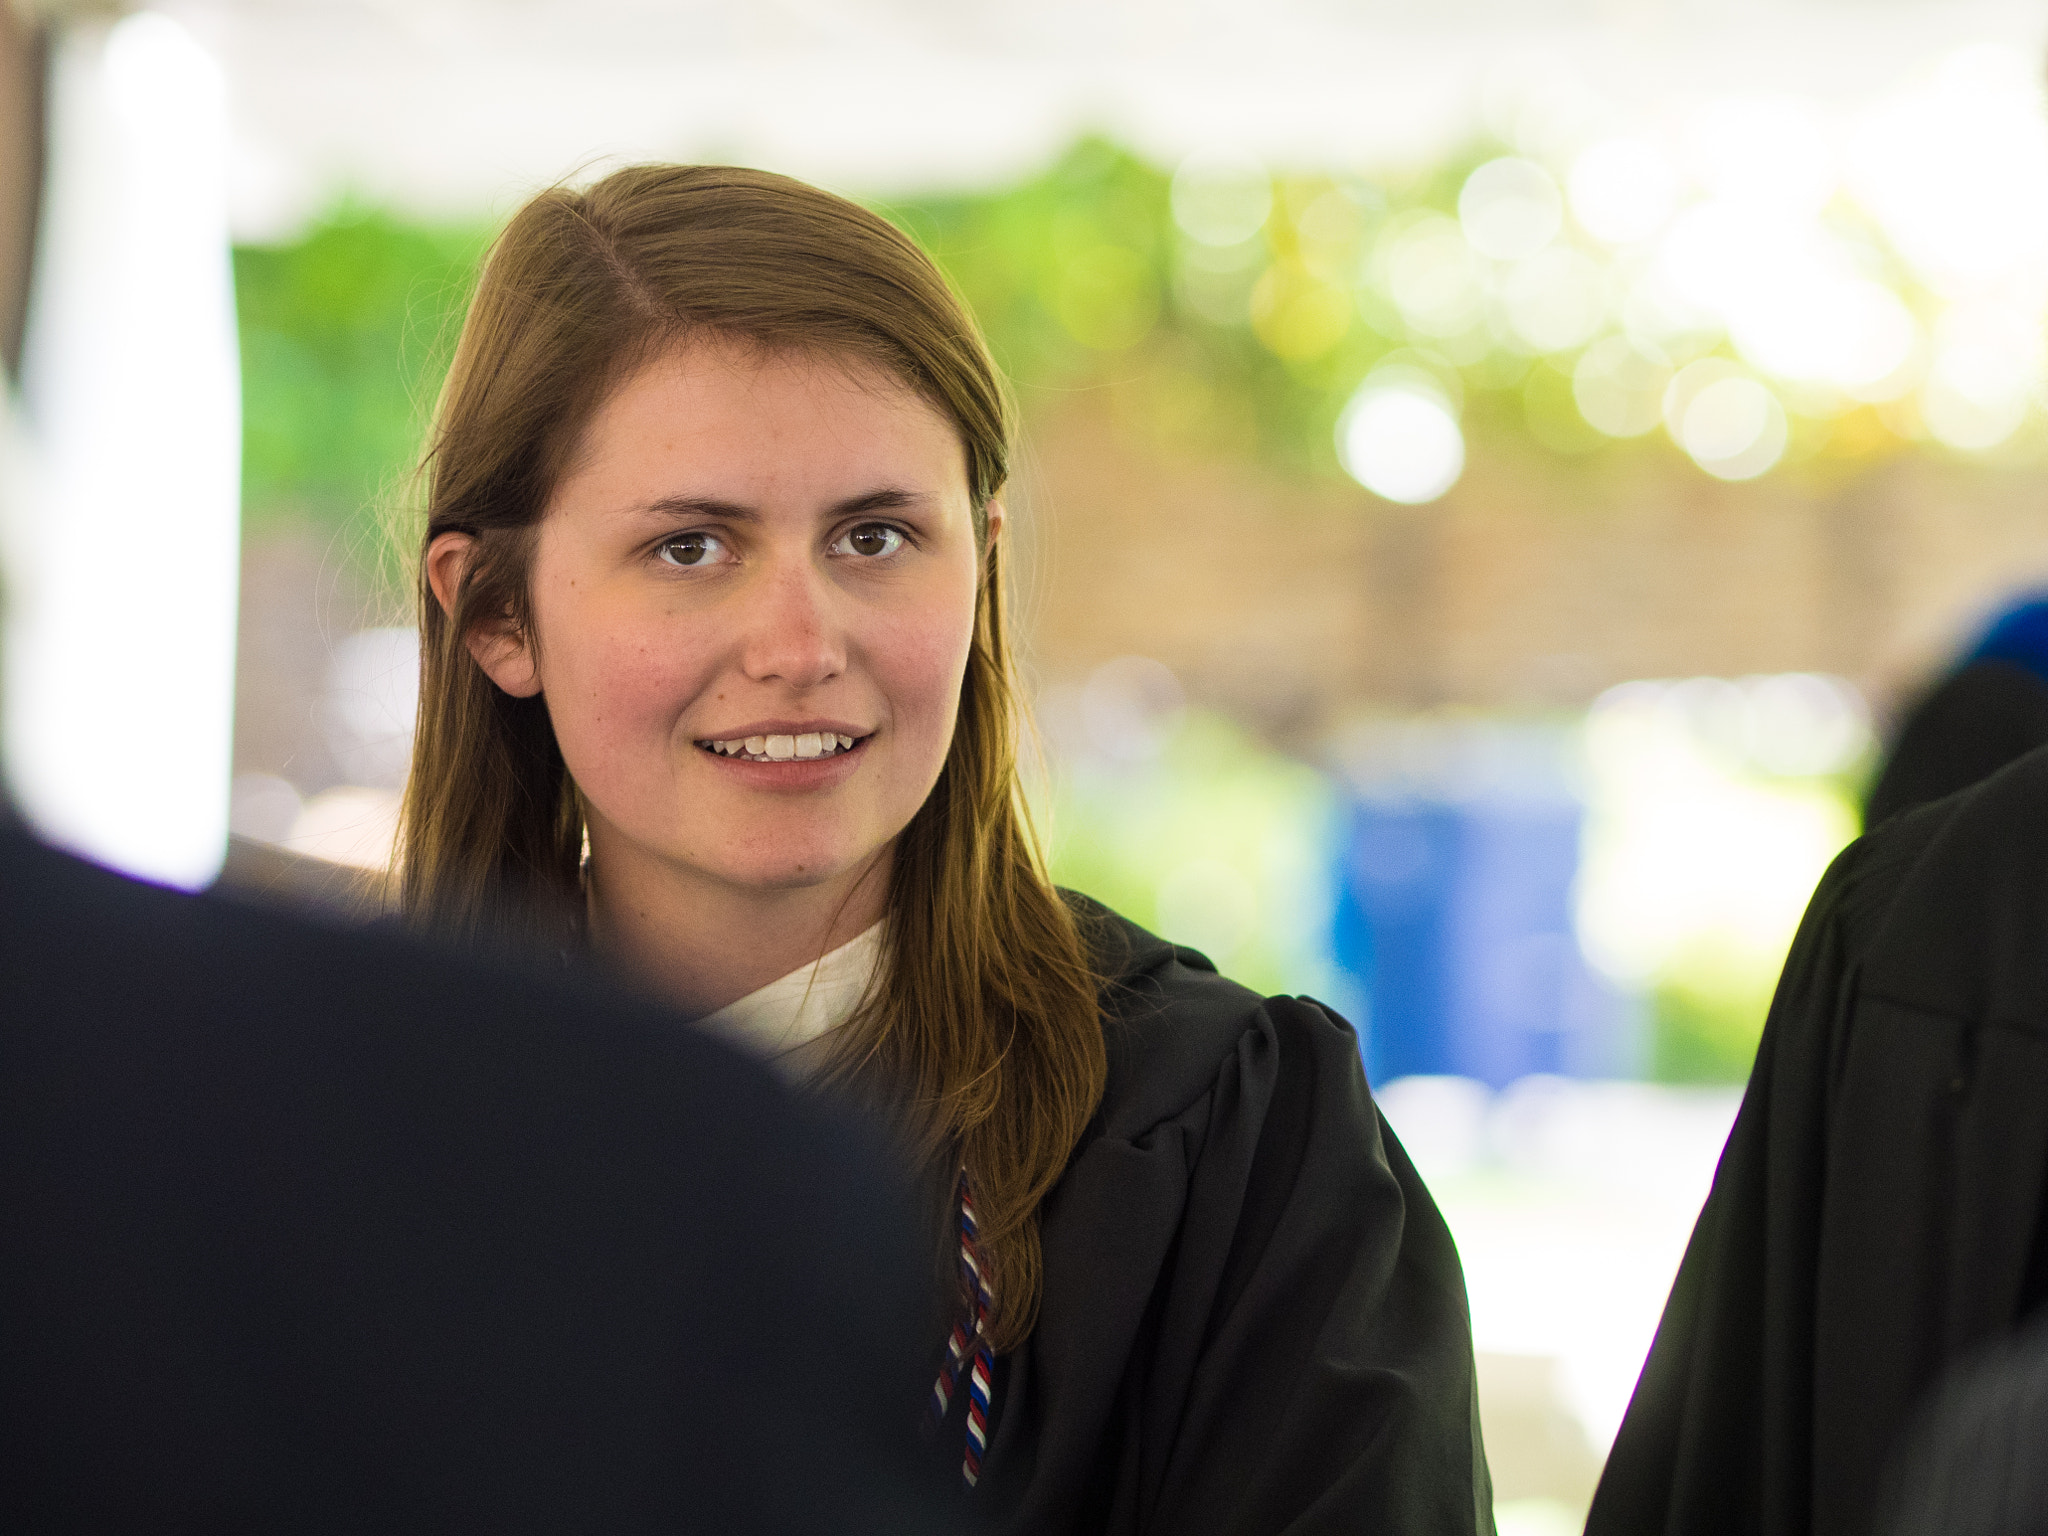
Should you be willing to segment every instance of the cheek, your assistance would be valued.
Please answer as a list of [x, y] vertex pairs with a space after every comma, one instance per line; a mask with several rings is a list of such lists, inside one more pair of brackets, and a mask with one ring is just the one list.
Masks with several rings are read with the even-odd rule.
[[876, 674], [900, 723], [932, 734], [934, 751], [942, 757], [956, 714], [961, 682], [971, 645], [974, 600], [971, 593], [963, 599], [951, 595], [902, 618], [874, 650]]
[[678, 710], [702, 685], [702, 649], [671, 622], [600, 604], [564, 602], [544, 607], [537, 617], [541, 635], [541, 677], [556, 735], [572, 771], [579, 777], [603, 771], [653, 737], [665, 741]]

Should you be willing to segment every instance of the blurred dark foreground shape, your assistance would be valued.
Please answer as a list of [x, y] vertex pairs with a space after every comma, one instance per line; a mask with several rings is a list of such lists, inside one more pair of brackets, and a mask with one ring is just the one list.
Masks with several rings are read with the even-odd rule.
[[1906, 1442], [1891, 1481], [1879, 1527], [1880, 1536], [2048, 1536], [2048, 1326], [2036, 1325], [2017, 1340], [1959, 1368], [1934, 1394]]
[[910, 1221], [873, 1148], [737, 1056], [653, 1008], [578, 990], [564, 977], [482, 968], [386, 933], [346, 932], [256, 905], [141, 886], [54, 852], [0, 823], [0, 1531], [914, 1532], [928, 1528], [908, 1482], [926, 1297]]

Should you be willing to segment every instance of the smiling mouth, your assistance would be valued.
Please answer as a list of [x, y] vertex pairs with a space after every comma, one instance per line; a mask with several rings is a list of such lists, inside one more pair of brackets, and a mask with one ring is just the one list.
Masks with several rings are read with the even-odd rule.
[[699, 748], [720, 755], [745, 761], [767, 763], [798, 761], [812, 761], [844, 754], [869, 738], [831, 733], [805, 733], [801, 734], [778, 734], [735, 739], [708, 739], [695, 742]]

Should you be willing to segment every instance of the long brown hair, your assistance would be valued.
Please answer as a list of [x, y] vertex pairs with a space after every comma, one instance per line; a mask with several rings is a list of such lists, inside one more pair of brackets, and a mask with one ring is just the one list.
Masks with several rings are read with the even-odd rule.
[[861, 360], [902, 379], [958, 427], [983, 551], [972, 640], [951, 747], [936, 784], [894, 848], [880, 983], [839, 1034], [835, 1073], [885, 1085], [895, 1111], [925, 1156], [960, 1159], [973, 1183], [981, 1246], [997, 1300], [994, 1346], [1011, 1350], [1031, 1332], [1042, 1284], [1037, 1211], [1101, 1098], [1106, 1072], [1095, 979], [1074, 915], [1049, 882], [1020, 793], [1016, 757], [1020, 710], [1004, 619], [1003, 543], [987, 540], [987, 507], [1007, 478], [1011, 412], [974, 321], [924, 252], [889, 222], [848, 201], [784, 177], [736, 168], [646, 165], [617, 171], [584, 190], [544, 191], [516, 213], [489, 253], [444, 386], [424, 465], [428, 510], [421, 547], [454, 530], [475, 540], [447, 614], [419, 573], [423, 690], [400, 839], [399, 901], [417, 921], [449, 933], [558, 946], [571, 939], [581, 906], [582, 807], [540, 697], [516, 699], [489, 682], [462, 639], [476, 626], [509, 623], [531, 632], [527, 590], [534, 535], [569, 455], [606, 394], [660, 350], [699, 335]]

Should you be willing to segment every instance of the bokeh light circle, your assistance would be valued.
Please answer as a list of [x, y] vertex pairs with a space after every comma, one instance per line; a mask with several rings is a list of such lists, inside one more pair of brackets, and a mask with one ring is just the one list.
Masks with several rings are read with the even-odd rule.
[[1667, 362], [1621, 337], [1610, 337], [1594, 344], [1582, 354], [1573, 372], [1573, 393], [1582, 417], [1609, 438], [1637, 437], [1654, 429], [1662, 418], [1663, 400], [1673, 374]]
[[1600, 328], [1610, 309], [1606, 272], [1581, 251], [1554, 246], [1514, 264], [1501, 284], [1501, 300], [1510, 326], [1516, 337], [1534, 353], [1543, 354], [1570, 351], [1584, 345]]
[[1680, 191], [1679, 177], [1669, 158], [1653, 141], [1622, 137], [1602, 140], [1583, 151], [1573, 163], [1567, 182], [1571, 209], [1580, 226], [1597, 239], [1614, 246], [1634, 244], [1656, 236], [1674, 212]]
[[1220, 151], [1198, 151], [1182, 161], [1171, 184], [1170, 202], [1175, 222], [1186, 235], [1203, 245], [1235, 246], [1249, 239], [1263, 227], [1271, 211], [1273, 198], [1271, 178], [1262, 163], [1247, 155]]
[[1824, 207], [1836, 188], [1838, 176], [1834, 146], [1814, 106], [1791, 97], [1765, 99], [1730, 98], [1710, 102], [1695, 115], [1686, 137], [1686, 151], [1695, 174], [1715, 198], [1789, 217], [1807, 217]]
[[1832, 380], [1856, 398], [1872, 402], [1895, 398], [1913, 382], [1910, 366], [1919, 350], [1920, 332], [1916, 318], [1894, 292], [1873, 280], [1861, 279], [1842, 286], [1835, 299], [1841, 337], [1839, 363]]
[[1459, 196], [1459, 221], [1472, 248], [1496, 260], [1515, 261], [1536, 254], [1556, 236], [1562, 224], [1563, 206], [1559, 190], [1548, 172], [1534, 162], [1516, 157], [1505, 157], [1482, 164], [1469, 175]]
[[1932, 358], [1920, 399], [1921, 417], [1929, 432], [1948, 447], [1981, 452], [2006, 441], [2023, 423], [2040, 384], [2042, 366], [2040, 322], [2022, 307], [1997, 301], [1953, 306], [1936, 325]]
[[1660, 263], [1654, 262], [1633, 273], [1620, 307], [1620, 321], [1625, 335], [1647, 354], [1663, 356], [1678, 364], [1709, 354], [1722, 338], [1725, 328], [1714, 314], [1691, 302], [1678, 292]]
[[1484, 310], [1484, 286], [1481, 265], [1457, 222], [1436, 213], [1422, 213], [1393, 226], [1385, 235], [1377, 259], [1385, 289], [1409, 327], [1427, 337], [1459, 336], [1477, 323]]
[[1364, 487], [1387, 500], [1412, 505], [1430, 502], [1446, 493], [1462, 474], [1466, 445], [1455, 413], [1439, 391], [1418, 376], [1384, 371], [1368, 378], [1349, 402], [1338, 424], [1335, 444], [1346, 471]]
[[1727, 481], [1749, 480], [1766, 472], [1781, 459], [1788, 440], [1788, 423], [1783, 406], [1765, 385], [1726, 359], [1705, 359], [1680, 370], [1665, 393], [1664, 416], [1672, 436], [1703, 471]]
[[1747, 707], [1746, 742], [1748, 759], [1768, 773], [1800, 777], [1849, 771], [1870, 749], [1872, 740], [1868, 708], [1853, 686], [1838, 678], [1817, 674], [1795, 673], [1747, 678], [1741, 683]]
[[1302, 267], [1277, 261], [1261, 278], [1251, 294], [1250, 311], [1254, 332], [1273, 354], [1292, 361], [1305, 361], [1327, 353], [1342, 340], [1352, 323], [1356, 307], [1348, 290], [1320, 279]]
[[2026, 416], [2026, 399], [1972, 387], [1969, 380], [1937, 376], [1929, 380], [1920, 397], [1921, 417], [1930, 434], [1947, 446], [1966, 451], [1980, 452], [1999, 446], [2016, 432]]

